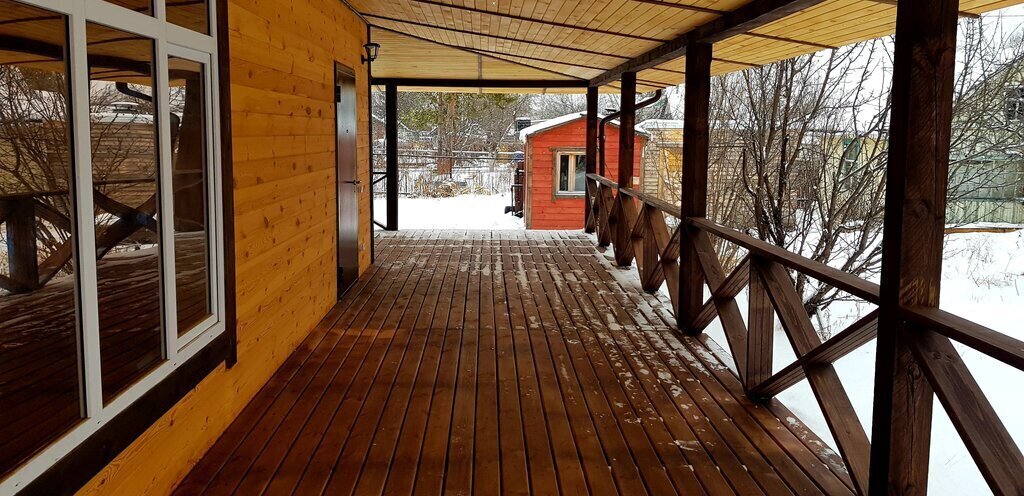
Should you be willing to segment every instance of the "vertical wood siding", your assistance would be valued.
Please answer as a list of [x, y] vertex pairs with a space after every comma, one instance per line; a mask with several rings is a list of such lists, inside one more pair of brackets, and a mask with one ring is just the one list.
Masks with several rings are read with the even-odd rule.
[[[336, 205], [334, 93], [334, 62], [338, 61], [356, 71], [359, 175], [364, 185], [369, 183], [368, 156], [366, 71], [359, 59], [367, 27], [338, 0], [230, 0], [229, 11], [234, 162], [235, 230], [237, 276], [238, 364], [230, 370], [220, 367], [83, 488], [79, 494], [167, 494], [205, 452], [267, 380], [334, 304], [336, 296]], [[370, 265], [369, 195], [360, 197], [360, 268]]]

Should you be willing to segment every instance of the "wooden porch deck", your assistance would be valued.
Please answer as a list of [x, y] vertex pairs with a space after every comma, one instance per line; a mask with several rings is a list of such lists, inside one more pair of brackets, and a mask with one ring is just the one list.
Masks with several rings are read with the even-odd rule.
[[580, 232], [464, 231], [408, 231], [378, 236], [378, 261], [293, 354], [181, 484], [177, 494], [626, 494], [630, 495], [709, 494], [851, 494], [851, 483], [841, 461], [777, 401], [761, 405], [747, 400], [722, 351], [709, 339], [678, 336], [666, 300], [640, 291], [634, 273], [614, 267]]

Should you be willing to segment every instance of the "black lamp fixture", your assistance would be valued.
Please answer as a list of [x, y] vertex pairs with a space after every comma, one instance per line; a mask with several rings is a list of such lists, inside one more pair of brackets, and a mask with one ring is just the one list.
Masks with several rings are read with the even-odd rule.
[[380, 44], [371, 42], [364, 44], [363, 48], [366, 54], [365, 56], [361, 56], [362, 63], [371, 62], [371, 63], [377, 59], [379, 54]]

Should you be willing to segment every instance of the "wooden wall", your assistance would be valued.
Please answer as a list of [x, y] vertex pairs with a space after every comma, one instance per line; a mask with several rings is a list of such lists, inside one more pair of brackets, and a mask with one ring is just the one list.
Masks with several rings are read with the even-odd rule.
[[[283, 361], [333, 305], [336, 297], [335, 156], [333, 88], [335, 59], [356, 71], [360, 180], [369, 185], [366, 72], [359, 59], [367, 27], [338, 0], [229, 0], [232, 130], [234, 148], [235, 232], [237, 275], [238, 362], [230, 371], [221, 366], [81, 490], [80, 494], [155, 495], [169, 492], [211, 445]], [[370, 264], [369, 193], [360, 198], [360, 267], [364, 269]]]
[[[554, 191], [554, 155], [556, 150], [585, 152], [585, 118], [581, 118], [559, 126], [537, 132], [527, 137], [526, 150], [526, 165], [527, 197], [525, 201], [524, 221], [528, 229], [582, 229], [584, 221], [584, 197], [556, 197]], [[606, 168], [605, 177], [617, 180], [619, 144], [619, 135], [617, 126], [608, 123], [606, 127]], [[641, 177], [642, 171], [642, 155], [646, 138], [637, 134], [634, 158], [634, 176]]]

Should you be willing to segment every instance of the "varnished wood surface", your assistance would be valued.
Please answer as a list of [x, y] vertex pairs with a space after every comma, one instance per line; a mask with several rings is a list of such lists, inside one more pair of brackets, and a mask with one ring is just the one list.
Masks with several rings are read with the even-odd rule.
[[[557, 81], [569, 79], [592, 80], [613, 89], [623, 70], [638, 71], [638, 91], [647, 92], [685, 82], [685, 46], [690, 38], [703, 38], [715, 44], [710, 71], [715, 76], [892, 34], [895, 27], [896, 2], [892, 0], [694, 0], [686, 1], [634, 0], [605, 0], [598, 2], [575, 0], [350, 0], [352, 7], [360, 12], [373, 27], [371, 37], [382, 45], [373, 75], [380, 77], [482, 79], [524, 78]], [[1021, 0], [959, 0], [960, 15], [970, 17], [1016, 4]], [[453, 91], [449, 88], [421, 87], [416, 91]], [[584, 88], [560, 89], [552, 91], [583, 93]], [[500, 90], [483, 87], [482, 92], [518, 91], [514, 88]]]
[[633, 494], [850, 494], [850, 482], [842, 463], [776, 401], [758, 407], [743, 396], [740, 382], [715, 343], [677, 335], [666, 299], [643, 293], [628, 269], [618, 269], [593, 247], [593, 240], [580, 233], [503, 231], [403, 231], [378, 237], [378, 261], [283, 365], [178, 488], [178, 494]]

